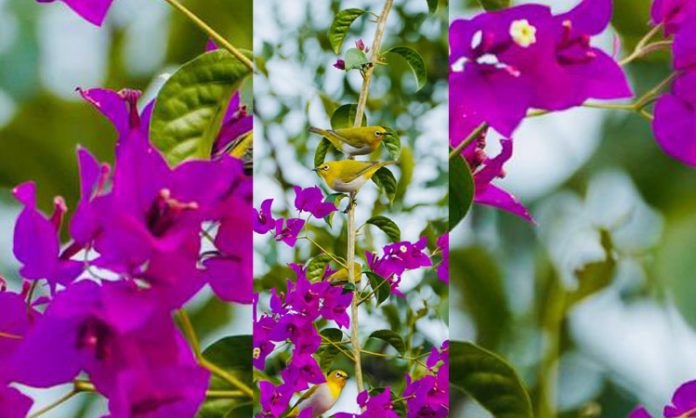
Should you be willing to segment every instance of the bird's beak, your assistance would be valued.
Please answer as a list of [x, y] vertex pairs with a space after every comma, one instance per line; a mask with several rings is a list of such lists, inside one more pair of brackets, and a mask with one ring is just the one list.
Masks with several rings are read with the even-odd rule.
[[389, 131], [385, 131], [387, 132], [383, 132], [382, 135], [385, 136], [389, 136], [393, 135], [393, 133]]
[[313, 168], [312, 171], [316, 172], [320, 169], [317, 168]]

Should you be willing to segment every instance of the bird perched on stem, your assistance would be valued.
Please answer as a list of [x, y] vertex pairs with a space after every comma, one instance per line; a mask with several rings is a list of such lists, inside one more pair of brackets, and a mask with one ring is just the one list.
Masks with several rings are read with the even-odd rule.
[[332, 408], [340, 396], [345, 385], [349, 377], [347, 373], [341, 370], [333, 370], [327, 374], [327, 381], [318, 385], [313, 386], [303, 394], [287, 417], [298, 417], [301, 412], [308, 409], [311, 409], [312, 418], [317, 418]]
[[350, 193], [358, 191], [379, 169], [388, 165], [396, 164], [396, 162], [366, 162], [346, 159], [346, 160], [324, 162], [323, 164], [313, 170], [323, 179], [330, 188], [338, 192], [343, 192]]
[[333, 130], [331, 129], [327, 130], [316, 128], [310, 128], [310, 132], [321, 135], [331, 142], [340, 151], [351, 156], [366, 155], [371, 153], [378, 148], [381, 143], [386, 136], [393, 134], [382, 126], [369, 126], [367, 127], [344, 128]]
[[[339, 269], [328, 277], [328, 281], [333, 284], [339, 284], [349, 281], [348, 271], [346, 267], [340, 267]], [[362, 272], [362, 265], [356, 261], [354, 264], [354, 282], [358, 284], [361, 280]]]

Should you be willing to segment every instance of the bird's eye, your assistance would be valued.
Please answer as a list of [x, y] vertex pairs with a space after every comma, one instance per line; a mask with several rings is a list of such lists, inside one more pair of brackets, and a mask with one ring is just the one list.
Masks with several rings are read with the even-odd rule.
[[325, 171], [326, 171], [330, 168], [328, 167], [330, 166], [326, 165], [321, 168]]
[[382, 135], [383, 134], [379, 131], [375, 131], [374, 135], [375, 133], [375, 137], [376, 136], [378, 137]]

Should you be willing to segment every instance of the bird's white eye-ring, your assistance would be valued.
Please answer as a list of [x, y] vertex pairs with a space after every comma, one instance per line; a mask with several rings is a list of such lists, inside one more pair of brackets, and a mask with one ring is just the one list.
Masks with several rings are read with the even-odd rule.
[[339, 378], [342, 377], [340, 372], [336, 372], [335, 375], [335, 376]]
[[374, 135], [375, 133], [375, 137], [376, 136], [378, 137], [382, 135], [382, 132], [378, 131], [375, 131]]
[[322, 170], [326, 171], [329, 170], [329, 167], [330, 166], [326, 165], [322, 167]]

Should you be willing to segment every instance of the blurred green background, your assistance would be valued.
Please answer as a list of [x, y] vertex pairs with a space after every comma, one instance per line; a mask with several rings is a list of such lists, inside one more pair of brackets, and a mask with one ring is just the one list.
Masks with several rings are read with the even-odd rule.
[[[623, 417], [641, 401], [658, 417], [677, 385], [696, 378], [696, 192], [696, 171], [666, 156], [655, 143], [649, 122], [636, 115], [614, 111], [578, 109], [525, 122], [515, 136], [515, 151], [502, 184], [527, 203], [540, 226], [534, 227], [515, 217], [478, 206], [452, 234], [452, 276], [450, 332], [453, 339], [472, 340], [505, 356], [516, 367], [530, 390], [536, 417], [549, 417], [556, 408], [560, 417]], [[615, 0], [612, 27], [595, 42], [611, 54], [616, 35], [620, 41], [620, 56], [625, 56], [648, 30], [649, 0]], [[640, 96], [670, 73], [670, 54], [659, 52], [626, 68], [634, 91]], [[472, 402], [455, 399], [453, 416], [470, 418], [490, 416]], [[450, 3], [450, 17], [470, 16], [479, 10], [460, 0]], [[542, 1], [558, 12], [569, 10], [578, 0]]]
[[[82, 20], [62, 3], [43, 4], [26, 0], [0, 0], [0, 275], [7, 277], [11, 290], [20, 290], [17, 274], [18, 266], [12, 255], [12, 229], [19, 209], [9, 192], [16, 184], [29, 180], [36, 180], [41, 206], [50, 211], [53, 196], [62, 195], [73, 209], [79, 193], [75, 152], [77, 144], [85, 146], [101, 160], [112, 162], [116, 135], [109, 122], [74, 92], [77, 87], [135, 88], [145, 91], [145, 101], [153, 97], [168, 73], [172, 73], [178, 66], [202, 53], [208, 39], [200, 30], [178, 14], [163, 0], [115, 0], [103, 27], [97, 28]], [[252, 48], [252, 0], [183, 0], [184, 4], [239, 48]], [[189, 305], [195, 326], [205, 345], [222, 336], [251, 332], [251, 308], [221, 304], [205, 290]], [[96, 396], [80, 395], [81, 400], [74, 400], [44, 416], [57, 418], [102, 416], [104, 405]], [[47, 391], [27, 391], [37, 399], [35, 406], [42, 406], [67, 392], [68, 387]]]

